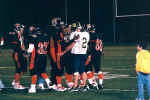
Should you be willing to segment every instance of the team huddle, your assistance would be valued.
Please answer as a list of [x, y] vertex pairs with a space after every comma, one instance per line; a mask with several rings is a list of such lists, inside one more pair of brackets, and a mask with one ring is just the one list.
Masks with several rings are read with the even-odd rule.
[[[97, 33], [94, 25], [89, 24], [82, 26], [79, 22], [75, 22], [70, 25], [65, 25], [60, 18], [53, 18], [50, 25], [45, 28], [40, 28], [35, 25], [31, 25], [28, 29], [23, 25], [19, 23], [16, 23], [11, 31], [9, 31], [7, 35], [1, 36], [1, 41], [0, 45], [13, 49], [13, 57], [15, 64], [16, 68], [16, 72], [12, 84], [14, 89], [25, 89], [25, 87], [21, 85], [20, 80], [23, 72], [27, 71], [27, 66], [29, 66], [30, 75], [32, 76], [30, 88], [28, 90], [29, 93], [36, 93], [37, 88], [44, 89], [46, 84], [48, 89], [56, 91], [86, 91], [90, 89], [94, 89], [98, 90], [103, 88], [103, 74], [101, 68], [101, 57], [103, 54], [103, 45], [101, 37], [101, 34]], [[48, 76], [46, 68], [47, 66], [47, 60], [50, 61], [51, 67], [50, 76]], [[65, 77], [65, 81], [66, 85], [62, 84], [63, 75]], [[29, 65], [28, 64], [28, 59], [29, 61]]]

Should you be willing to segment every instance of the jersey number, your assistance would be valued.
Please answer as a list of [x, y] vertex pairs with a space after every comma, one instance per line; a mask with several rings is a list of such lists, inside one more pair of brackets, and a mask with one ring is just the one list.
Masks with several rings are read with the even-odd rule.
[[48, 46], [47, 42], [43, 42], [45, 43], [41, 42], [39, 43], [38, 44], [38, 54], [47, 54], [47, 46]]
[[82, 48], [87, 48], [87, 40], [84, 36], [82, 40], [83, 41], [82, 44]]
[[96, 48], [95, 46], [96, 51], [98, 51], [102, 49], [102, 41], [98, 39], [96, 41]]

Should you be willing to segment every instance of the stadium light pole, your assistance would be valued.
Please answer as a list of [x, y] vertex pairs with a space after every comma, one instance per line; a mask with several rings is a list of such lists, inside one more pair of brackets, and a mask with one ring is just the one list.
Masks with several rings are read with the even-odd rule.
[[91, 0], [89, 0], [89, 24], [91, 24]]
[[113, 40], [115, 44], [116, 42], [116, 21], [117, 11], [117, 7], [116, 9], [117, 5], [116, 6], [117, 1], [115, 0], [113, 0], [113, 7], [112, 5], [113, 9], [113, 31], [114, 39]]
[[65, 0], [65, 23], [67, 26], [68, 22], [68, 0]]

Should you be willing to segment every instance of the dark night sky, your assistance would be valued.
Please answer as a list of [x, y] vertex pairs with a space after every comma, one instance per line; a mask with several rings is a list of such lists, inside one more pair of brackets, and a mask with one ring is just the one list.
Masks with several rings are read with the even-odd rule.
[[[65, 20], [65, 0], [0, 0], [0, 32], [4, 33], [7, 32], [8, 28], [13, 24], [16, 22], [20, 22], [26, 24], [27, 26], [31, 24], [39, 24], [40, 26], [44, 26], [48, 24], [53, 17], [58, 17], [58, 16]], [[109, 4], [111, 4], [106, 6], [108, 6], [107, 8], [102, 5], [105, 5], [109, 2], [99, 0], [91, 0], [91, 19], [92, 23], [96, 24], [99, 30], [97, 31], [105, 33], [104, 32], [104, 27], [105, 23], [112, 23], [112, 8], [112, 4], [110, 1]], [[68, 0], [68, 22], [70, 23], [75, 20], [79, 20], [82, 24], [84, 24], [88, 23], [88, 0]], [[110, 17], [106, 17], [107, 15], [108, 13], [110, 16]], [[105, 12], [106, 10], [107, 12], [107, 13]], [[109, 9], [109, 13], [108, 11]], [[105, 17], [105, 21], [104, 19]]]
[[[39, 24], [40, 26], [44, 26], [50, 23], [50, 20], [54, 17], [61, 17], [64, 21], [65, 19], [65, 0], [0, 0], [0, 33], [4, 33], [7, 32], [8, 28], [13, 24], [16, 22], [20, 22], [26, 24], [27, 26], [31, 24]], [[113, 8], [113, 0], [91, 0], [91, 22], [92, 24], [96, 24], [97, 31], [101, 33], [104, 33], [104, 40], [110, 42], [114, 40], [113, 17], [115, 12]], [[147, 17], [137, 17], [123, 18], [119, 18], [115, 20], [116, 24], [116, 37], [119, 41], [123, 40], [127, 41], [140, 39], [142, 37], [150, 37], [149, 32], [150, 34], [150, 27], [149, 29], [150, 23], [150, 16], [145, 16]], [[87, 24], [88, 22], [88, 1], [90, 0], [67, 0], [68, 6], [68, 23], [70, 23], [75, 20], [77, 20], [81, 22], [81, 24]], [[148, 0], [117, 0], [118, 2], [118, 15], [130, 14], [149, 13], [150, 15], [150, 5], [149, 7], [150, 1]]]
[[[44, 26], [48, 24], [53, 17], [58, 17], [58, 16], [65, 20], [65, 0], [0, 0], [0, 32], [4, 33], [7, 32], [8, 28], [9, 27], [17, 21], [17, 22], [21, 22], [27, 25], [27, 26], [31, 24], [38, 24], [42, 26]], [[91, 0], [91, 23], [92, 23], [96, 24], [97, 30], [98, 32], [103, 33], [104, 33], [104, 37], [105, 41], [113, 41], [114, 37], [113, 28], [113, 18], [114, 14], [113, 5], [113, 0]], [[138, 32], [143, 32], [144, 29], [146, 33], [147, 32], [150, 32], [149, 28], [145, 28], [145, 26], [140, 26], [145, 24], [142, 23], [144, 18], [134, 18], [136, 17], [128, 19], [130, 18], [117, 19], [117, 26], [118, 30], [117, 31], [119, 34], [119, 38], [123, 37], [124, 39], [129, 37], [125, 37], [127, 33], [130, 37], [131, 32], [134, 32], [133, 36], [136, 34], [141, 34], [136, 32], [140, 31]], [[82, 24], [87, 24], [88, 22], [88, 1], [90, 0], [68, 0], [68, 22], [70, 23], [75, 20], [79, 20]], [[138, 0], [118, 0], [119, 5], [118, 8], [118, 15], [127, 14], [148, 13], [150, 13], [150, 11], [149, 0], [142, 0], [144, 1]], [[150, 20], [148, 16], [143, 22], [147, 22], [147, 26], [148, 24], [147, 20]]]
[[[0, 32], [1, 32], [5, 33], [8, 29], [8, 27], [9, 27], [16, 22], [21, 22], [27, 25], [34, 24], [38, 24], [42, 26], [44, 26], [48, 24], [53, 17], [58, 17], [58, 16], [65, 20], [65, 0], [0, 0], [0, 24]], [[112, 9], [112, 1], [110, 0], [91, 0], [91, 23], [92, 23], [96, 24], [98, 32], [101, 32], [107, 34], [107, 33], [110, 34], [112, 33], [112, 16], [113, 18]], [[68, 0], [68, 22], [70, 23], [75, 20], [79, 20], [82, 24], [87, 24], [88, 22], [88, 1], [90, 0]], [[108, 29], [109, 27], [109, 33], [108, 31], [107, 27]]]
[[[65, 0], [2, 0], [0, 1], [1, 7], [1, 19], [3, 22], [4, 20], [6, 24], [13, 23], [16, 21], [20, 21], [27, 24], [37, 23], [38, 24], [47, 24], [50, 19], [55, 16], [59, 16], [64, 18], [65, 16]], [[71, 21], [73, 19], [79, 19], [81, 22], [86, 23], [87, 23], [88, 19], [88, 0], [82, 0], [82, 3], [81, 0], [68, 0], [68, 13], [69, 21]]]
[[131, 15], [136, 14], [146, 13], [150, 14], [150, 8], [149, 3], [150, 5], [150, 0], [118, 0], [118, 14], [120, 15], [124, 15], [133, 14]]
[[[135, 17], [131, 17], [117, 18], [116, 21], [117, 25], [116, 23], [116, 34], [118, 35], [117, 37], [119, 41], [135, 42], [136, 41], [143, 40], [150, 41], [150, 27], [149, 29], [150, 23], [150, 16], [139, 16]], [[118, 0], [118, 13], [119, 17], [121, 15], [128, 15], [145, 14], [150, 14], [150, 8], [149, 3], [150, 5], [150, 0]]]

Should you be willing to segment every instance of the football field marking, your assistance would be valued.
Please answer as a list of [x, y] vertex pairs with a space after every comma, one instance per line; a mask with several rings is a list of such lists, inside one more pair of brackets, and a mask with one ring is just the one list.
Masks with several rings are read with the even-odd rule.
[[[136, 92], [138, 90], [134, 89], [117, 89], [113, 88], [115, 89], [106, 88], [105, 90], [105, 88], [101, 91], [111, 91], [124, 92]], [[14, 88], [12, 87], [4, 87], [4, 89], [12, 89]], [[25, 89], [29, 89], [31, 87], [25, 87]], [[48, 88], [45, 88], [45, 90], [48, 90]], [[15, 90], [16, 90], [18, 89], [13, 89]], [[24, 90], [24, 89], [23, 88], [23, 90]]]
[[9, 67], [0, 67], [0, 69], [7, 69], [11, 67]]
[[103, 89], [103, 91], [113, 91], [126, 92], [136, 92], [138, 90], [131, 89], [133, 90], [125, 89]]

